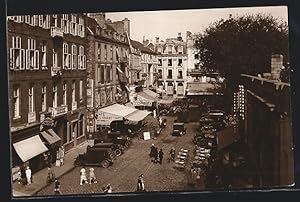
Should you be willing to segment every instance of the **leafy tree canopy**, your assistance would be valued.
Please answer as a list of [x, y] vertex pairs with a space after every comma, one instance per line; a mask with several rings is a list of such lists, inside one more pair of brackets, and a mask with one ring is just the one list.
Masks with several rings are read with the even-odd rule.
[[227, 87], [234, 89], [239, 82], [240, 75], [241, 73], [255, 75], [262, 73], [271, 72], [271, 54], [282, 54], [284, 58], [284, 66], [288, 61], [288, 25], [269, 15], [247, 15], [239, 17], [234, 17], [230, 16], [227, 20], [222, 19], [212, 24], [205, 30], [203, 34], [199, 35], [195, 45], [197, 49], [201, 63], [201, 67], [207, 69], [212, 69], [220, 73], [221, 77], [225, 77]]

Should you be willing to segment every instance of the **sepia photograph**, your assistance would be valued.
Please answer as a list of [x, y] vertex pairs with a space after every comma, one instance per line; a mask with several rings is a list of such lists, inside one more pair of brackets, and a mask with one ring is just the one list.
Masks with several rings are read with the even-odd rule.
[[10, 135], [12, 197], [30, 197], [62, 195], [102, 194], [107, 195], [136, 193], [171, 192], [195, 192], [209, 190], [253, 190], [267, 188], [286, 188], [294, 185], [294, 165], [290, 73], [288, 7], [283, 6], [250, 7], [114, 12], [21, 15], [7, 17], [7, 43]]

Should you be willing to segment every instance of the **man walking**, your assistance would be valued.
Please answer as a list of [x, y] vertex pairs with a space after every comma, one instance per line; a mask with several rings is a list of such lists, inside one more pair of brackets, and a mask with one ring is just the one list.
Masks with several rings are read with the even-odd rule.
[[144, 181], [144, 177], [142, 173], [138, 178], [137, 185], [137, 192], [144, 192], [145, 190]]
[[164, 154], [161, 148], [159, 152], [158, 151], [159, 163], [162, 164], [163, 156]]
[[59, 179], [55, 179], [54, 186], [54, 194], [57, 195], [61, 194], [60, 191], [60, 186], [61, 186], [58, 180]]
[[89, 184], [96, 183], [97, 183], [96, 176], [95, 178], [94, 168], [90, 168], [89, 177]]

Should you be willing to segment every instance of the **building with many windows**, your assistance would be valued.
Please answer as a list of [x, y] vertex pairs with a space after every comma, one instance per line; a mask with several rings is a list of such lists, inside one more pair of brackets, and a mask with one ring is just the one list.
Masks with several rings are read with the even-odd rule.
[[158, 62], [157, 71], [159, 76], [158, 83], [158, 87], [166, 91], [167, 95], [173, 96], [174, 95], [183, 96], [185, 93], [186, 82], [187, 68], [187, 61], [186, 44], [183, 40], [180, 33], [179, 33], [177, 38], [169, 38], [164, 41], [159, 41], [159, 39], [157, 36], [155, 45], [156, 47], [156, 51], [158, 55]]
[[155, 79], [158, 62], [157, 56], [156, 52], [152, 50], [148, 47], [148, 44], [145, 40], [143, 44], [139, 42], [134, 40], [131, 40], [131, 43], [133, 47], [139, 50], [141, 54], [140, 57], [140, 65], [141, 65], [139, 70], [137, 73], [137, 80], [142, 81], [143, 81], [144, 88], [145, 87], [152, 87], [154, 83]]
[[[51, 158], [55, 161], [57, 147], [63, 145], [66, 151], [76, 146], [85, 140], [86, 128], [86, 47], [87, 45], [85, 37], [86, 34], [85, 15], [65, 14], [61, 15], [46, 15], [14, 16], [8, 17], [9, 92], [10, 116], [11, 129], [12, 157], [13, 165], [19, 165], [23, 163], [29, 164], [33, 171], [38, 170], [44, 166], [43, 161], [46, 157], [44, 152], [49, 151]], [[47, 147], [43, 146], [44, 142]]]
[[89, 125], [88, 130], [92, 133], [96, 131], [98, 125], [98, 129], [103, 129], [103, 128], [95, 116], [96, 112], [100, 109], [118, 102], [119, 103], [126, 102], [126, 95], [124, 95], [124, 90], [126, 91], [120, 80], [123, 74], [126, 74], [126, 78], [128, 77], [126, 68], [123, 64], [128, 64], [129, 56], [129, 45], [126, 34], [117, 32], [111, 25], [113, 22], [107, 23], [104, 13], [92, 13], [87, 19], [87, 35], [89, 43], [88, 50], [88, 78], [87, 101], [87, 105], [89, 112]]

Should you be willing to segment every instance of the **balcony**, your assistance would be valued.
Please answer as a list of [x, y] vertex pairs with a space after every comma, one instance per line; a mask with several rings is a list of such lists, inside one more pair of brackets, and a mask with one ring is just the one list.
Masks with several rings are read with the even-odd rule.
[[58, 27], [51, 27], [51, 37], [54, 37], [52, 38], [57, 37], [63, 37], [63, 29]]
[[76, 102], [72, 102], [72, 111], [77, 109], [77, 102], [75, 101]]
[[32, 123], [36, 121], [36, 112], [29, 112], [28, 115], [28, 123]]
[[49, 107], [49, 112], [51, 112], [52, 116], [53, 117], [57, 117], [62, 115], [67, 114], [68, 110], [68, 107], [65, 105], [60, 105], [62, 106], [54, 107]]

